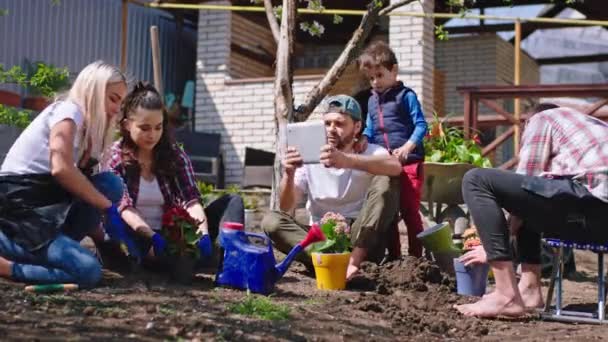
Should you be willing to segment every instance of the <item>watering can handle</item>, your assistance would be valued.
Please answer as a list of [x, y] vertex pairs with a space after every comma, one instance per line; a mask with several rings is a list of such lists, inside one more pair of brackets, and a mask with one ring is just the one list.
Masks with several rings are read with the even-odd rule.
[[269, 249], [272, 249], [272, 244], [268, 236], [264, 234], [259, 233], [245, 232], [244, 232], [246, 237], [253, 237], [261, 239], [269, 246]]

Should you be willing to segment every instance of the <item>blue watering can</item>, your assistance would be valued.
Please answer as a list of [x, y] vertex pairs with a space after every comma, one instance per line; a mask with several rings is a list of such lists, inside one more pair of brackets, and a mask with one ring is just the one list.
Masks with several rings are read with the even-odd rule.
[[[273, 292], [275, 284], [286, 272], [296, 255], [312, 243], [325, 240], [325, 237], [317, 225], [313, 225], [305, 238], [291, 250], [282, 262], [276, 265], [271, 242], [267, 235], [255, 233], [245, 232], [242, 223], [225, 222], [220, 231], [219, 238], [220, 244], [223, 248], [223, 261], [218, 270], [215, 282], [217, 286], [226, 286], [250, 291], [254, 293], [267, 294]], [[261, 240], [264, 245], [254, 244], [251, 240]]]

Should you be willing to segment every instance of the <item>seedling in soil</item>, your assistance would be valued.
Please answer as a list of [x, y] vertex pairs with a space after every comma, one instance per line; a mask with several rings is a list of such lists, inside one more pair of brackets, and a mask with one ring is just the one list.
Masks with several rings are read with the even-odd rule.
[[272, 302], [268, 297], [248, 295], [241, 302], [233, 304], [229, 307], [230, 311], [237, 314], [269, 320], [285, 320], [289, 318], [290, 311], [289, 307], [283, 304], [279, 304]]

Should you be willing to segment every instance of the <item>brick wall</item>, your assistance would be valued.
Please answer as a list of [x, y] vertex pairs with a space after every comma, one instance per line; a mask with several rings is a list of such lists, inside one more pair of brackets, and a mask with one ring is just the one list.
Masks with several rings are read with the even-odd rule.
[[[514, 70], [513, 58], [514, 54], [513, 45], [494, 34], [484, 34], [484, 35], [460, 37], [453, 37], [446, 41], [437, 41], [435, 57], [435, 68], [445, 73], [445, 85], [444, 89], [445, 103], [445, 114], [463, 115], [463, 98], [455, 88], [468, 85], [483, 85], [512, 84]], [[539, 83], [539, 68], [535, 61], [523, 52], [522, 57], [522, 84]], [[484, 106], [480, 106], [481, 113], [490, 111]]]
[[[226, 184], [240, 183], [242, 179], [245, 147], [250, 147], [274, 151], [273, 78], [242, 79], [234, 79], [235, 74], [242, 76], [242, 71], [231, 70], [231, 41], [234, 30], [229, 29], [235, 20], [231, 12], [200, 10], [199, 16], [197, 59], [196, 105], [196, 131], [222, 133], [222, 151], [224, 156], [226, 172]], [[396, 51], [400, 64], [400, 78], [417, 92], [426, 112], [431, 113], [433, 88], [432, 89], [434, 48], [433, 23], [431, 19], [423, 19], [400, 17], [391, 17], [389, 25], [391, 34], [390, 45]], [[354, 94], [361, 86], [357, 71], [351, 66], [336, 86], [334, 92]], [[319, 80], [318, 76], [310, 75], [294, 77], [294, 93], [296, 106], [303, 101], [305, 95]], [[318, 61], [318, 65], [300, 65], [311, 70], [336, 57], [337, 48], [333, 47]], [[400, 9], [407, 11], [418, 11], [423, 10], [418, 3]], [[433, 10], [432, 0], [424, 0], [422, 5], [427, 12]], [[229, 0], [208, 2], [220, 5], [231, 5]], [[319, 55], [317, 51], [306, 51], [305, 57], [313, 53]], [[320, 114], [316, 113], [311, 118], [318, 119]]]
[[458, 37], [451, 37], [446, 41], [436, 41], [435, 67], [443, 72], [445, 77], [444, 89], [445, 103], [445, 114], [451, 114], [462, 115], [463, 111], [463, 99], [456, 89], [458, 86], [487, 84], [490, 85], [496, 83], [496, 62], [495, 35], [482, 35], [478, 36]]
[[[391, 16], [389, 20], [389, 43], [396, 55], [399, 65], [399, 79], [416, 92], [427, 116], [433, 112], [433, 69], [435, 48], [434, 43], [434, 24], [432, 18], [420, 18], [401, 16]], [[398, 11], [406, 11], [432, 13], [434, 9], [434, 0], [421, 0], [399, 8]]]

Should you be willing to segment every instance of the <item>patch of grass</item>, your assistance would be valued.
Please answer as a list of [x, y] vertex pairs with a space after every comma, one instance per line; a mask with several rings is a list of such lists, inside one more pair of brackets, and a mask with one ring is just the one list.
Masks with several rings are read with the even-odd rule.
[[172, 307], [163, 305], [158, 307], [158, 312], [163, 315], [170, 316], [174, 315], [178, 312]]
[[275, 303], [269, 298], [261, 296], [247, 295], [241, 302], [230, 305], [229, 309], [232, 313], [259, 318], [267, 320], [285, 320], [289, 318], [290, 313], [290, 309], [287, 305]]
[[116, 318], [125, 317], [128, 313], [128, 311], [124, 309], [117, 307], [99, 307], [95, 309], [96, 314], [106, 317], [112, 317]]
[[311, 306], [323, 304], [325, 304], [327, 301], [323, 299], [317, 298], [309, 298], [311, 299], [307, 299], [302, 302], [304, 305]]

